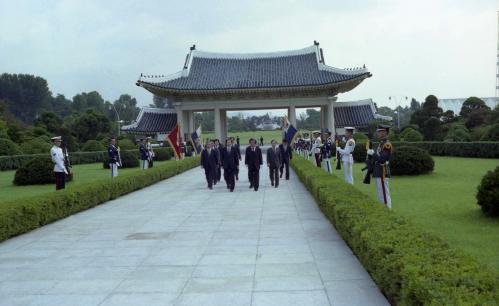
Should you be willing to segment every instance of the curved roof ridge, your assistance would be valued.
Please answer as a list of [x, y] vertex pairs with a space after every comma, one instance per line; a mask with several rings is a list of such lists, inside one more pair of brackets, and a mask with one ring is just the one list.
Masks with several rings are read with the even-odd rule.
[[193, 50], [192, 57], [216, 59], [252, 59], [269, 58], [284, 57], [302, 55], [314, 53], [318, 54], [317, 53], [317, 49], [315, 45], [313, 45], [308, 47], [300, 49], [292, 50], [279, 51], [269, 52], [247, 53], [226, 53], [212, 52], [197, 50]]

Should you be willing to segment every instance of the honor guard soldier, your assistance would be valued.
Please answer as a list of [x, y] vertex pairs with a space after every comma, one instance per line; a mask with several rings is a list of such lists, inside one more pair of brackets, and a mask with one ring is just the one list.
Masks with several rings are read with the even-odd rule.
[[330, 160], [332, 156], [334, 139], [332, 138], [332, 134], [330, 131], [326, 131], [327, 137], [323, 149], [323, 157], [325, 161], [326, 171], [330, 174], [332, 174], [332, 169], [331, 165]]
[[111, 177], [113, 178], [118, 176], [118, 167], [122, 165], [120, 165], [121, 160], [120, 159], [119, 148], [116, 147], [116, 139], [111, 137], [110, 142], [108, 147], [109, 165], [111, 172]]
[[322, 144], [320, 134], [319, 132], [315, 132], [314, 135], [315, 139], [313, 140], [312, 149], [310, 154], [314, 154], [316, 166], [320, 168], [321, 166], [321, 150]]
[[148, 167], [149, 157], [146, 143], [146, 139], [141, 139], [141, 143], [139, 147], [140, 156], [141, 162], [141, 166], [142, 170], [148, 169]]
[[152, 168], [153, 166], [153, 159], [155, 155], [151, 142], [151, 137], [147, 137], [146, 140], [146, 147], [148, 154], [148, 168]]
[[344, 177], [346, 182], [353, 185], [353, 173], [352, 169], [354, 160], [353, 159], [353, 154], [355, 147], [355, 141], [353, 135], [355, 128], [353, 127], [345, 127], [345, 131], [346, 143], [344, 148], [336, 147], [337, 152], [339, 152], [343, 163], [344, 169]]
[[379, 125], [376, 131], [377, 138], [381, 141], [380, 142], [376, 150], [370, 149], [367, 152], [368, 155], [372, 156], [373, 170], [373, 178], [375, 179], [378, 198], [380, 202], [385, 204], [385, 206], [391, 209], [391, 200], [389, 188], [389, 181], [390, 175], [389, 162], [391, 154], [392, 149], [392, 145], [387, 138], [389, 131], [390, 126], [386, 125]]
[[52, 137], [51, 139], [53, 146], [50, 151], [51, 157], [54, 164], [54, 168], [53, 170], [55, 174], [55, 178], [56, 190], [65, 189], [65, 176], [69, 174], [69, 173], [65, 166], [65, 160], [62, 148], [61, 149], [62, 136]]

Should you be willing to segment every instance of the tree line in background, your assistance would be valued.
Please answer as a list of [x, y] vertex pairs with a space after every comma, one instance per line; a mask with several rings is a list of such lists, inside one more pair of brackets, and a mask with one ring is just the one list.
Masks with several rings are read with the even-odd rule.
[[136, 99], [126, 94], [121, 95], [118, 99], [113, 102], [105, 101], [97, 91], [78, 93], [71, 100], [60, 94], [54, 95], [49, 89], [47, 81], [41, 77], [24, 74], [5, 74], [0, 75], [0, 155], [46, 153], [50, 148], [49, 139], [55, 135], [61, 135], [65, 141], [70, 151], [104, 149], [108, 136], [117, 132], [118, 126], [116, 112], [124, 123], [128, 123], [135, 119], [139, 111]]

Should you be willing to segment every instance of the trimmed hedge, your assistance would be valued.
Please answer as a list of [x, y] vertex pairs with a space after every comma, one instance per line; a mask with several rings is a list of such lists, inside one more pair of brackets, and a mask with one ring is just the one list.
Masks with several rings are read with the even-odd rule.
[[482, 179], [481, 183], [477, 188], [478, 191], [476, 196], [477, 200], [477, 204], [481, 207], [482, 212], [488, 215], [495, 217], [499, 217], [499, 166], [493, 171], [488, 171], [486, 175]]
[[392, 175], [417, 175], [429, 173], [433, 171], [434, 167], [434, 162], [432, 158], [427, 151], [413, 146], [401, 146], [394, 150], [390, 159], [390, 170]]
[[[392, 142], [394, 152], [398, 147], [405, 146], [417, 147], [426, 150], [430, 155], [439, 156], [473, 157], [478, 158], [499, 158], [499, 142], [405, 142]], [[366, 158], [365, 142], [357, 142], [353, 155], [355, 162], [364, 162]], [[374, 143], [373, 147], [375, 150], [378, 144]]]
[[[51, 157], [47, 156], [40, 157], [34, 158], [21, 167], [17, 169], [14, 179], [13, 183], [16, 185], [29, 185], [44, 184], [55, 183], [54, 165], [52, 161]], [[68, 176], [66, 176], [66, 182], [72, 181], [73, 177], [72, 173]]]
[[[121, 162], [121, 168], [130, 168], [139, 167], [140, 163], [139, 162], [140, 154], [138, 150], [129, 150], [127, 151], [122, 151], [120, 152]], [[106, 155], [103, 161], [103, 168], [108, 169], [110, 168], [109, 163], [109, 157], [110, 156]]]
[[170, 161], [163, 165], [157, 166], [147, 171], [137, 170], [115, 178], [101, 179], [90, 183], [73, 186], [62, 190], [35, 197], [28, 197], [0, 203], [0, 242], [14, 236], [25, 233], [39, 227], [95, 206], [123, 195], [150, 185], [195, 167], [199, 166], [199, 158], [188, 158], [180, 161]]
[[291, 165], [299, 177], [316, 199], [321, 209], [352, 249], [376, 282], [379, 287], [393, 304], [398, 305], [497, 305], [499, 301], [499, 277], [491, 272], [488, 268], [480, 264], [473, 258], [450, 248], [447, 244], [433, 234], [427, 233], [404, 218], [394, 213], [334, 175], [329, 175], [322, 169], [317, 168], [311, 163], [298, 156], [292, 159]]

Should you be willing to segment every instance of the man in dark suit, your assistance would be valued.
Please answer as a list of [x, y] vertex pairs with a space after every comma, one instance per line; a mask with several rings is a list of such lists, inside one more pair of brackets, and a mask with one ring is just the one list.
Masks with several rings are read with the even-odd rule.
[[221, 155], [222, 147], [220, 144], [220, 143], [219, 139], [215, 139], [214, 142], [214, 148], [217, 153], [218, 161], [219, 162], [216, 173], [215, 180], [215, 184], [219, 182], [221, 179], [221, 170], [222, 166], [221, 161]]
[[250, 142], [250, 146], [246, 147], [245, 162], [246, 166], [247, 164], [248, 170], [248, 175], [250, 183], [250, 188], [254, 188], [255, 191], [258, 191], [259, 183], [259, 173], [260, 167], [263, 163], [262, 153], [260, 149], [257, 145], [256, 139], [251, 138], [249, 142]]
[[277, 188], [279, 184], [279, 170], [281, 166], [281, 155], [279, 147], [277, 147], [277, 141], [273, 140], [271, 142], [271, 148], [268, 149], [266, 158], [267, 160], [267, 165], [269, 168], [269, 176], [270, 174], [271, 185], [276, 187]]
[[227, 138], [226, 142], [226, 146], [222, 150], [221, 156], [222, 158], [222, 163], [224, 171], [224, 180], [226, 181], [227, 187], [232, 193], [235, 186], [235, 175], [237, 170], [239, 166], [239, 158], [235, 148], [232, 144], [232, 140]]
[[292, 150], [286, 139], [283, 139], [282, 143], [283, 144], [279, 145], [279, 149], [281, 156], [280, 177], [282, 178], [283, 174], [284, 166], [286, 170], [286, 177], [285, 175], [286, 180], [289, 180], [289, 167], [290, 159], [292, 159]]
[[[240, 146], [238, 141], [235, 143], [233, 136], [231, 139], [232, 143], [232, 145], [235, 149], [238, 157], [238, 160], [241, 161], [242, 159], [240, 150]], [[239, 171], [239, 167], [236, 168], [235, 175], [237, 181], [238, 179]]]
[[213, 142], [211, 141], [207, 143], [206, 148], [202, 151], [201, 156], [201, 167], [204, 169], [209, 189], [212, 189], [213, 185], [215, 182], [216, 170], [219, 164], [218, 154], [213, 147]]

